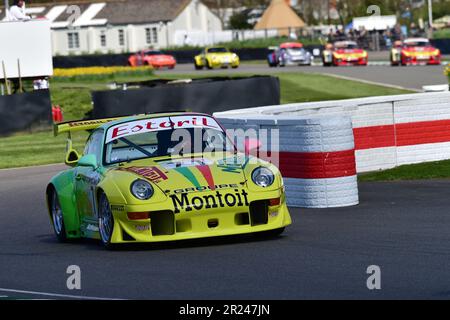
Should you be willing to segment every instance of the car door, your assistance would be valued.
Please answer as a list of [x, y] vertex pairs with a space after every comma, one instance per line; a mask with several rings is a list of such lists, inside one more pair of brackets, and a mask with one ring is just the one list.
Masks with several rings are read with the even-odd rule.
[[[95, 226], [97, 225], [97, 212], [96, 197], [95, 193], [96, 187], [100, 181], [101, 175], [98, 170], [91, 167], [83, 167], [79, 166], [75, 168], [75, 193], [78, 212], [82, 225], [89, 227], [90, 225]], [[101, 163], [101, 158], [103, 142], [103, 130], [97, 130], [91, 134], [87, 142], [83, 156], [92, 154], [96, 156], [98, 164], [98, 167]]]

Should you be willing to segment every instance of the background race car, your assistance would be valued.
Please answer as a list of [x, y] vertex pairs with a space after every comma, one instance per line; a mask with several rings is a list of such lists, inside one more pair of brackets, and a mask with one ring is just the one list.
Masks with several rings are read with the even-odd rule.
[[173, 56], [165, 54], [162, 51], [148, 50], [146, 51], [141, 51], [129, 57], [128, 61], [129, 65], [134, 67], [139, 66], [148, 65], [153, 67], [157, 69], [162, 68], [167, 68], [171, 69], [175, 68], [176, 64], [176, 60]]
[[352, 41], [340, 41], [333, 44], [335, 45], [327, 44], [323, 53], [323, 65], [326, 66], [332, 66], [330, 65], [339, 66], [355, 65], [366, 66], [368, 63], [368, 53], [364, 50], [359, 47], [356, 42]]
[[198, 70], [202, 69], [206, 66], [208, 69], [219, 68], [227, 68], [231, 66], [233, 68], [238, 68], [240, 64], [240, 60], [237, 54], [230, 52], [227, 48], [223, 47], [211, 47], [203, 49], [199, 55], [195, 56], [194, 60], [195, 68]]
[[[147, 115], [116, 119], [96, 120], [59, 124], [56, 129], [57, 133], [69, 132], [66, 164], [73, 167], [52, 178], [47, 188], [46, 195], [50, 219], [57, 237], [61, 241], [77, 238], [87, 238], [100, 239], [107, 248], [119, 243], [156, 242], [260, 232], [264, 235], [276, 235], [282, 232], [291, 222], [285, 196], [283, 180], [279, 171], [274, 165], [252, 156], [247, 152], [243, 154], [236, 152], [236, 148], [227, 137], [222, 128], [212, 116], [188, 113], [170, 113], [172, 114]], [[84, 156], [80, 158], [77, 152], [72, 148], [71, 133], [80, 130], [93, 130], [86, 144]], [[248, 140], [246, 151], [250, 149], [252, 140]]]
[[272, 47], [268, 49], [273, 51], [268, 55], [267, 59], [269, 67], [274, 67], [278, 66], [283, 67], [287, 65], [311, 65], [313, 57], [311, 53], [304, 48], [302, 43], [296, 42], [288, 42], [280, 45], [280, 47]]
[[391, 65], [404, 65], [402, 66], [411, 65], [437, 65], [441, 64], [441, 54], [440, 50], [436, 48], [431, 45], [428, 39], [424, 38], [409, 38], [402, 43], [398, 43], [391, 51]]

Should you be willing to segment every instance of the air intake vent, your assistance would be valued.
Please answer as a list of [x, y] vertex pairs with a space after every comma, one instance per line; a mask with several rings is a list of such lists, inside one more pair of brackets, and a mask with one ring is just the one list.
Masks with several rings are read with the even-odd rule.
[[170, 211], [160, 211], [156, 212], [152, 212], [149, 214], [151, 226], [152, 236], [168, 235], [173, 235], [175, 232], [175, 222], [174, 213]]
[[268, 223], [268, 202], [267, 200], [264, 200], [260, 201], [255, 201], [250, 204], [250, 214], [251, 224], [252, 226], [263, 225]]

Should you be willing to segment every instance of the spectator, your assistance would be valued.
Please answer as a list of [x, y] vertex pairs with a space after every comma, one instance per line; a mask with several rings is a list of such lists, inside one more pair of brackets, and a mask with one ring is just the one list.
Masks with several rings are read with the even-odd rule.
[[186, 33], [184, 37], [184, 41], [182, 42], [184, 42], [184, 46], [191, 46], [192, 44], [192, 42], [187, 33]]
[[410, 29], [409, 33], [411, 37], [419, 37], [420, 35], [420, 31], [417, 27], [415, 23], [411, 23], [410, 25]]
[[23, 0], [14, 0], [14, 4], [10, 7], [9, 12], [9, 21], [26, 21], [31, 19], [31, 17], [26, 15], [25, 12], [25, 1]]

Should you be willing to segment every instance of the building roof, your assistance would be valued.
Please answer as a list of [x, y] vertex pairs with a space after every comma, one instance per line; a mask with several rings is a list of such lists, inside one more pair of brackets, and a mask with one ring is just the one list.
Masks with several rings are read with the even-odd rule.
[[304, 22], [287, 3], [283, 0], [273, 0], [269, 6], [266, 10], [263, 15], [254, 28], [255, 30], [268, 29], [296, 28], [300, 28], [305, 26]]
[[[57, 28], [66, 27], [70, 21], [75, 26], [87, 26], [113, 24], [111, 25], [138, 24], [173, 21], [193, 0], [95, 0], [91, 1], [81, 0], [75, 0], [71, 2], [44, 3], [27, 6], [27, 13], [37, 17], [45, 17], [52, 21], [52, 27]], [[76, 6], [80, 8], [80, 17], [73, 22], [73, 15], [76, 11], [71, 11], [67, 12], [71, 6]]]
[[150, 22], [169, 21], [173, 21], [189, 4], [191, 0], [129, 0], [125, 1], [120, 1], [108, 4], [96, 17], [98, 19], [107, 19], [110, 24], [138, 24]]

